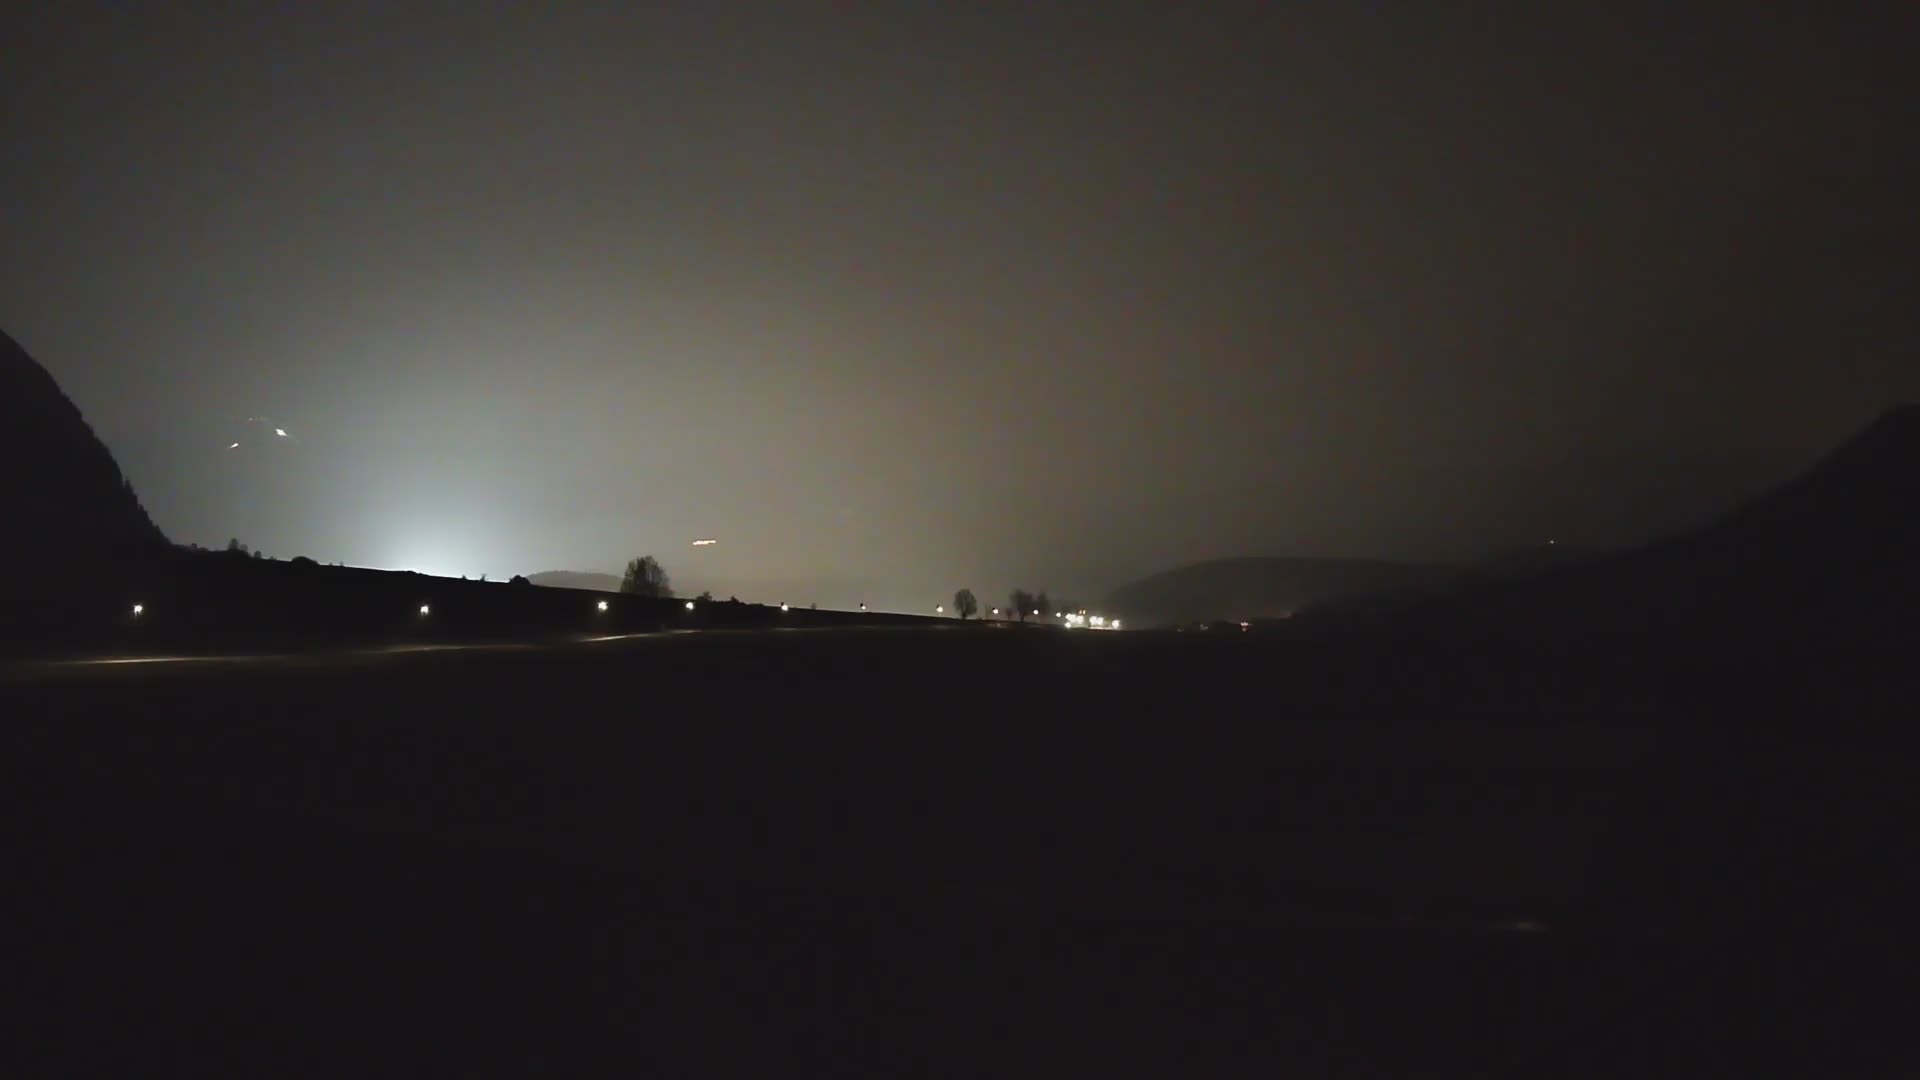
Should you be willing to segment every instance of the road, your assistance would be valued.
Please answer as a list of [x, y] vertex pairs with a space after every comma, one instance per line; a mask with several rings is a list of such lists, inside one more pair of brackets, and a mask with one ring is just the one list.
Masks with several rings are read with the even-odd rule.
[[[1104, 636], [824, 631], [645, 635], [593, 641], [208, 658], [136, 657], [9, 668], [7, 750], [23, 890], [7, 925], [47, 1013], [48, 1053], [69, 1072], [163, 1059], [231, 1070], [322, 1073], [391, 1046], [430, 1060], [530, 1067], [617, 1061], [705, 1074], [833, 1069], [935, 1075], [1152, 1071], [1611, 1075], [1672, 1061], [1843, 1062], [1892, 1046], [1871, 1001], [1835, 981], [1859, 950], [1757, 931], [1751, 895], [1786, 895], [1765, 839], [1791, 808], [1681, 755], [1488, 747], [1329, 734], [1269, 706], [1252, 726], [1242, 704], [1288, 671], [1248, 644]], [[99, 1014], [123, 1017], [111, 1040], [62, 1027]]]

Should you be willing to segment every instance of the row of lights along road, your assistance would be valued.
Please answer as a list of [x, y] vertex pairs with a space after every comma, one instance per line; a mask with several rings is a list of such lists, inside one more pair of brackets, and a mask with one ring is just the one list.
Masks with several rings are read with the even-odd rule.
[[[1083, 613], [1064, 613], [1056, 612], [1054, 617], [1063, 619], [1068, 627], [1089, 625], [1093, 628], [1118, 630], [1122, 627], [1118, 619], [1107, 620], [1101, 616], [1087, 616]], [[136, 619], [145, 614], [144, 603], [133, 603], [130, 611]], [[609, 602], [603, 599], [596, 601], [596, 611], [603, 613], [609, 611]], [[423, 617], [431, 615], [431, 605], [423, 603], [418, 607], [418, 614]], [[688, 599], [684, 606], [687, 611], [695, 610], [696, 602]], [[790, 611], [790, 604], [783, 602], [778, 606], [783, 613]], [[944, 605], [936, 605], [936, 614], [944, 614]], [[868, 611], [867, 605], [861, 603], [858, 608], [862, 612]], [[991, 609], [994, 616], [1000, 616], [1000, 608]], [[1037, 617], [1042, 613], [1036, 609], [1031, 613]]]

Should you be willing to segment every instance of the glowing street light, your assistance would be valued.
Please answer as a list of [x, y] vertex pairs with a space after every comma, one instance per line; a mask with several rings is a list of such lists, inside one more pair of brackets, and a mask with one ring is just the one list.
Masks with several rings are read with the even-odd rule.
[[419, 615], [424, 617], [430, 615], [431, 609], [429, 604], [423, 604], [419, 606], [418, 611]]
[[609, 610], [609, 602], [603, 599], [596, 602], [596, 610], [600, 612], [605, 612]]
[[1036, 617], [1040, 615], [1041, 613], [1039, 609], [1034, 609], [1031, 614]]
[[144, 605], [140, 603], [134, 603], [131, 607], [131, 612], [134, 617], [138, 617], [144, 614]]
[[788, 603], [782, 602], [780, 605], [780, 609], [783, 613], [789, 611], [790, 607]]
[[691, 600], [686, 601], [684, 606], [687, 611], [693, 611], [695, 608], [695, 602]]
[[1121, 621], [1117, 618], [1110, 621], [1109, 625], [1110, 629], [1117, 630], [1121, 629]]
[[997, 606], [991, 609], [991, 614], [996, 617], [1000, 615], [1000, 610]]
[[936, 614], [944, 614], [944, 605], [936, 605]]

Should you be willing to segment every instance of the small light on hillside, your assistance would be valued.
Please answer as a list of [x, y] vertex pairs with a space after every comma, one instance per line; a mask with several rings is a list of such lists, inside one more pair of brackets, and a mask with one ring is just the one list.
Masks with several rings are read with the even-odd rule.
[[609, 603], [603, 599], [596, 602], [596, 607], [599, 612], [606, 612], [609, 608]]

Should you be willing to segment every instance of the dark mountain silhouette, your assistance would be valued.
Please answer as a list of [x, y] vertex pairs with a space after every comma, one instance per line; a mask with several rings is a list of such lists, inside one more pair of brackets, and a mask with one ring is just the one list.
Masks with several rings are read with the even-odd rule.
[[164, 549], [167, 540], [149, 517], [109, 451], [49, 373], [8, 336], [0, 332], [0, 459], [6, 463], [0, 486], [0, 502], [9, 523], [3, 543], [15, 567], [52, 561], [64, 565], [108, 552]]
[[1452, 567], [1371, 560], [1268, 557], [1245, 557], [1204, 562], [1157, 574], [1115, 589], [1106, 597], [1102, 610], [1141, 627], [1224, 619], [1276, 618], [1331, 601], [1401, 593], [1445, 586], [1459, 578], [1463, 571]]
[[1920, 406], [1892, 410], [1797, 477], [1686, 534], [1535, 578], [1476, 589], [1452, 606], [1434, 612], [1449, 629], [1473, 628], [1478, 634], [1625, 656], [1650, 650], [1670, 655], [1805, 655], [1866, 657], [1914, 640], [1920, 608]]
[[527, 575], [529, 582], [534, 585], [547, 587], [581, 589], [611, 592], [619, 592], [622, 579], [617, 575], [604, 573], [563, 571], [554, 570]]

